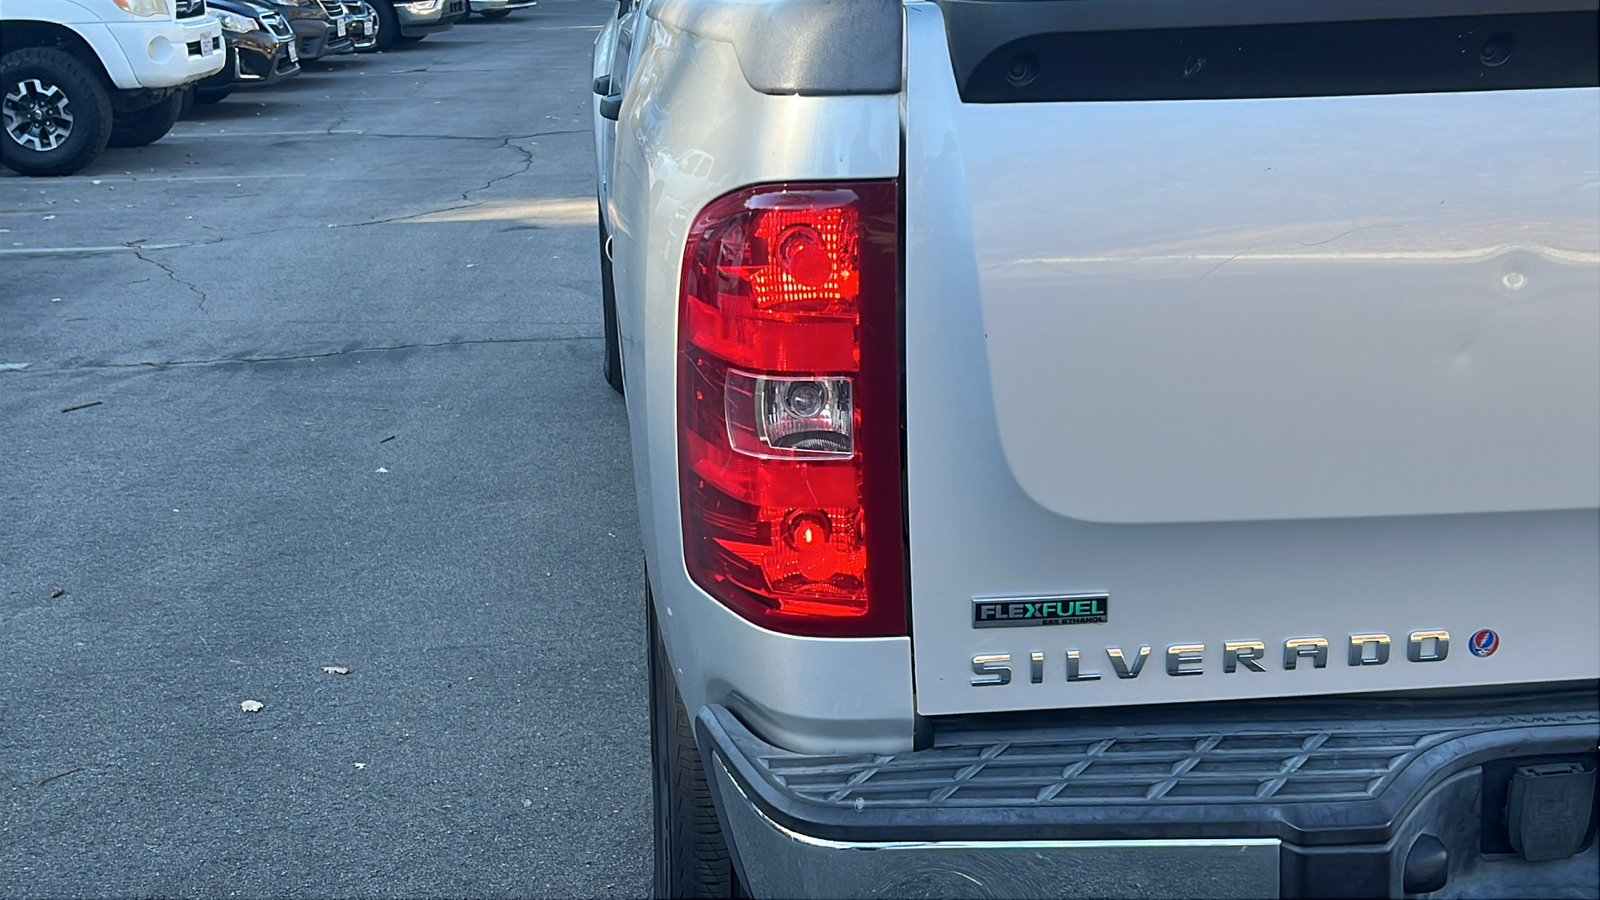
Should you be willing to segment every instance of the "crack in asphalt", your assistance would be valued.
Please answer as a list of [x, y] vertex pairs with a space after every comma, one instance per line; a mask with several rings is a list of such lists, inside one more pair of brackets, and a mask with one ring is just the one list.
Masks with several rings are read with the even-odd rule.
[[[431, 215], [481, 206], [484, 201], [472, 199], [472, 195], [485, 191], [498, 183], [528, 172], [536, 161], [530, 149], [517, 145], [512, 142], [557, 135], [584, 133], [585, 130], [560, 130], [541, 132], [525, 135], [516, 135], [499, 138], [484, 138], [457, 136], [449, 136], [442, 139], [473, 140], [500, 140], [500, 149], [512, 149], [523, 156], [521, 167], [515, 170], [489, 179], [483, 186], [462, 191], [461, 203], [388, 218], [348, 224], [329, 224], [333, 228], [354, 228], [408, 221]], [[366, 136], [385, 137], [429, 137], [429, 136], [371, 134]]]
[[[501, 182], [528, 172], [536, 161], [531, 149], [512, 143], [542, 137], [586, 133], [585, 129], [544, 131], [525, 135], [490, 137], [368, 134], [362, 136], [389, 138], [462, 140], [479, 141], [491, 140], [500, 142], [499, 149], [512, 149], [522, 156], [521, 166], [514, 170], [491, 178], [481, 186], [463, 191], [460, 196], [461, 202], [394, 217], [353, 223], [328, 223], [328, 228], [353, 228], [403, 222], [441, 213], [478, 207], [487, 201], [474, 199], [472, 195], [483, 192]], [[170, 280], [185, 287], [199, 298], [197, 309], [209, 317], [208, 295], [195, 284], [180, 277], [173, 267], [145, 255], [146, 252], [217, 244], [306, 229], [303, 225], [271, 228], [153, 248], [129, 246], [128, 250], [140, 260], [151, 264], [162, 270]], [[346, 119], [341, 115], [327, 130], [331, 133]]]
[[363, 131], [356, 135], [334, 135], [365, 138], [372, 137], [390, 139], [436, 140], [473, 141], [494, 141], [505, 142], [515, 140], [528, 140], [534, 138], [573, 134], [588, 134], [588, 129], [574, 129], [542, 132], [526, 135], [476, 136], [462, 135], [424, 134], [398, 134]]
[[174, 267], [161, 262], [148, 256], [138, 247], [133, 247], [132, 252], [138, 259], [155, 266], [165, 272], [170, 280], [185, 287], [200, 298], [197, 309], [209, 317], [209, 312], [205, 306], [209, 296], [195, 284], [178, 276]]
[[[504, 180], [526, 173], [532, 166], [535, 160], [530, 150], [512, 143], [542, 137], [587, 133], [587, 129], [570, 129], [538, 132], [525, 135], [499, 136], [419, 135], [372, 133], [365, 132], [358, 136], [399, 139], [422, 139], [484, 141], [498, 141], [501, 149], [513, 149], [523, 156], [522, 166], [515, 171], [492, 178], [481, 187], [468, 189], [461, 194], [461, 203], [388, 218], [350, 223], [328, 223], [329, 228], [353, 228], [402, 222], [440, 213], [481, 206], [484, 201], [471, 199], [471, 195], [481, 192]], [[167, 249], [191, 246], [200, 246], [254, 238], [266, 235], [306, 230], [304, 224], [238, 233], [228, 236], [188, 242]], [[137, 248], [133, 248], [136, 256], [161, 268], [175, 281], [184, 285], [201, 296], [200, 310], [205, 311], [204, 305], [208, 298], [193, 285], [179, 278], [170, 269], [140, 254]], [[332, 132], [347, 118], [342, 115], [327, 131]]]
[[525, 173], [531, 168], [535, 161], [534, 156], [528, 148], [517, 146], [511, 142], [518, 140], [525, 140], [530, 138], [521, 138], [511, 137], [504, 140], [499, 149], [513, 149], [522, 155], [523, 161], [521, 168], [510, 173], [492, 178], [481, 187], [462, 192], [462, 200], [470, 200], [470, 195], [484, 191], [500, 182]]
[[363, 222], [342, 224], [330, 223], [327, 227], [347, 229], [407, 221], [439, 213], [475, 207], [481, 205], [481, 201], [470, 201], [461, 204], [432, 209], [388, 218]]
[[316, 360], [358, 354], [376, 354], [403, 350], [432, 349], [449, 347], [512, 344], [544, 344], [571, 341], [588, 341], [603, 340], [603, 335], [570, 334], [557, 336], [510, 338], [490, 338], [432, 342], [423, 342], [376, 347], [357, 347], [325, 352], [266, 356], [226, 357], [156, 362], [148, 361], [133, 363], [107, 363], [44, 368], [31, 366], [27, 371], [17, 370], [17, 374], [43, 374], [103, 370], [180, 368], [238, 364], [252, 364]]

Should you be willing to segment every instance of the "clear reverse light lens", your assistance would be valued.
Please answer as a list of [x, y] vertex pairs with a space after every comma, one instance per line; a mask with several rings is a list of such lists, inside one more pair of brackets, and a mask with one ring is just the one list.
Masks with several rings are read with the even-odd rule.
[[854, 419], [851, 378], [845, 377], [804, 376], [794, 377], [759, 375], [732, 369], [728, 372], [724, 401], [731, 447], [740, 453], [765, 458], [849, 459], [854, 453]]

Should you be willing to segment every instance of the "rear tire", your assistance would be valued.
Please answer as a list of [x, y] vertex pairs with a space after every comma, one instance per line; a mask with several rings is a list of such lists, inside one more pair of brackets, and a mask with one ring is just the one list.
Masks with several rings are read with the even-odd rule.
[[115, 118], [108, 146], [120, 148], [142, 147], [154, 143], [167, 134], [182, 115], [186, 91], [180, 91], [160, 100], [155, 104], [125, 117]]
[[621, 350], [617, 316], [612, 263], [607, 252], [609, 239], [602, 216], [599, 228], [599, 249], [601, 273], [603, 323], [604, 327], [604, 351], [603, 374], [608, 385], [619, 394], [624, 394], [625, 389], [621, 363]]
[[737, 880], [706, 781], [706, 775], [690, 722], [679, 695], [655, 622], [655, 610], [647, 594], [649, 657], [651, 749], [653, 764], [654, 847], [653, 897], [661, 898], [730, 898], [739, 896]]
[[195, 95], [196, 89], [191, 87], [185, 90], [182, 94], [182, 101], [180, 109], [180, 119], [187, 115], [192, 108], [195, 102]]
[[478, 14], [487, 19], [496, 20], [505, 18], [510, 15], [511, 10], [488, 10]]
[[14, 51], [0, 58], [0, 132], [0, 162], [26, 176], [55, 176], [72, 174], [92, 164], [108, 144], [112, 131], [112, 111], [108, 93], [97, 75], [72, 55], [54, 48], [33, 47]]

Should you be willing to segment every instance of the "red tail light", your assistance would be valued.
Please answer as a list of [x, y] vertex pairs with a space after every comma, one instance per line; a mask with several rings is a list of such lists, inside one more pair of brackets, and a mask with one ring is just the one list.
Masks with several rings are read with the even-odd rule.
[[906, 632], [901, 494], [896, 183], [892, 181], [759, 186], [719, 198], [704, 209], [689, 231], [680, 292], [679, 460], [687, 572], [700, 587], [752, 622], [786, 633], [821, 636], [903, 636]]

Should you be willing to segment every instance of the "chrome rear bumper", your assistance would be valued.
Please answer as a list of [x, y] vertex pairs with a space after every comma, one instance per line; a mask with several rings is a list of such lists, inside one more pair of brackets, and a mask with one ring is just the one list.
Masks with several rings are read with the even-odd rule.
[[1062, 712], [1050, 716], [983, 718], [936, 724], [927, 749], [897, 754], [796, 755], [764, 743], [723, 706], [702, 708], [695, 727], [726, 837], [743, 883], [757, 896], [1385, 897], [1427, 893], [1431, 896], [1600, 896], [1592, 796], [1581, 849], [1564, 859], [1529, 862], [1507, 843], [1507, 783], [1518, 765], [1563, 759], [1593, 770], [1600, 736], [1600, 703], [1592, 686], [1497, 698], [1332, 698], [1314, 703], [1205, 704], [1158, 709]]
[[1264, 897], [1278, 894], [1279, 842], [1274, 839], [1209, 840], [840, 842], [806, 836], [773, 822], [744, 792], [720, 758], [712, 766], [729, 841], [738, 848], [741, 880], [759, 897], [931, 897], [974, 896], [1003, 898], [1061, 896], [1116, 897], [1136, 895], [1158, 897]]

